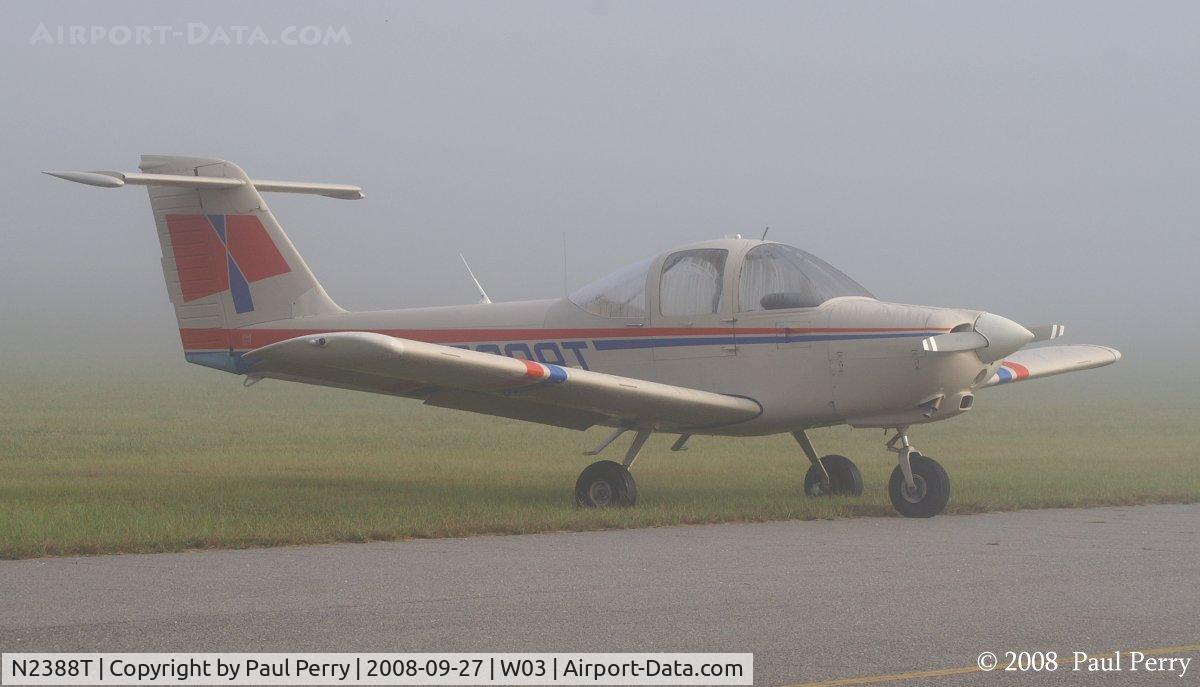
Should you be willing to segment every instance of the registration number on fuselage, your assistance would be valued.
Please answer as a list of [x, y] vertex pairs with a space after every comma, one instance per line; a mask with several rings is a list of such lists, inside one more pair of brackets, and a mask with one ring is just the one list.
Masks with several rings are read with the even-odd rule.
[[559, 342], [551, 341], [544, 341], [532, 343], [527, 342], [463, 344], [454, 347], [522, 359], [562, 366], [577, 366], [585, 370], [590, 370], [583, 352], [589, 349], [589, 342], [576, 340]]

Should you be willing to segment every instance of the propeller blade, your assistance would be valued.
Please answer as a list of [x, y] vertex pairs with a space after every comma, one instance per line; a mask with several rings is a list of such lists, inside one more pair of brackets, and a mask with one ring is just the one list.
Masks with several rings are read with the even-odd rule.
[[922, 340], [922, 346], [925, 351], [942, 353], [943, 352], [976, 351], [980, 359], [985, 363], [999, 360], [1035, 340], [1035, 335], [1023, 326], [1009, 319], [989, 313], [983, 313], [978, 316], [972, 332], [955, 332], [933, 336]]
[[1034, 334], [1034, 342], [1046, 341], [1058, 338], [1064, 335], [1066, 326], [1057, 324], [1051, 325], [1041, 325], [1026, 327], [1030, 332]]
[[977, 332], [968, 332], [950, 333], [933, 336], [922, 340], [922, 346], [925, 351], [932, 352], [955, 352], [981, 349], [988, 345], [988, 339]]

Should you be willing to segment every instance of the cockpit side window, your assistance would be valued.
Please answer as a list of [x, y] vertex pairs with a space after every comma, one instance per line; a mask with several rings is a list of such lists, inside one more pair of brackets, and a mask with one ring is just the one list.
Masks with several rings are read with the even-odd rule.
[[767, 243], [756, 246], [747, 253], [743, 264], [740, 282], [739, 306], [741, 312], [795, 308], [815, 307], [832, 298], [843, 296], [872, 296], [864, 287], [824, 261], [802, 250], [787, 245]]
[[652, 257], [614, 272], [576, 291], [569, 296], [569, 300], [589, 313], [609, 318], [644, 318], [647, 310], [646, 301], [646, 286], [649, 269], [654, 259]]
[[664, 261], [661, 274], [660, 291], [660, 313], [666, 317], [712, 314], [719, 312], [722, 301], [725, 263], [729, 252], [723, 249], [697, 249], [674, 253]]

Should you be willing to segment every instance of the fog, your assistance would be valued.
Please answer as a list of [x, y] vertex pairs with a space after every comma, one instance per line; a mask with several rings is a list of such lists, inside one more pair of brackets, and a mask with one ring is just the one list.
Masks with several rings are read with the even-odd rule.
[[[1195, 3], [877, 3], [836, 1], [799, 3], [587, 2], [493, 3], [7, 3], [0, 33], [2, 250], [0, 254], [0, 341], [9, 362], [42, 352], [101, 354], [177, 348], [174, 318], [163, 288], [158, 245], [144, 189], [85, 188], [39, 174], [44, 169], [135, 169], [141, 152], [229, 158], [254, 177], [361, 184], [369, 197], [358, 202], [270, 194], [266, 200], [329, 293], [348, 310], [475, 302], [475, 292], [456, 255], [463, 251], [494, 301], [556, 296], [634, 260], [684, 242], [764, 231], [827, 259], [887, 301], [984, 308], [1027, 323], [1065, 322], [1070, 342], [1108, 343], [1124, 350], [1128, 366], [1189, 362], [1200, 327], [1196, 295], [1200, 198], [1200, 6]], [[65, 45], [33, 40], [40, 26], [185, 26], [256, 27], [273, 37], [289, 26], [344, 27], [350, 45], [224, 45], [178, 39], [151, 45]]]

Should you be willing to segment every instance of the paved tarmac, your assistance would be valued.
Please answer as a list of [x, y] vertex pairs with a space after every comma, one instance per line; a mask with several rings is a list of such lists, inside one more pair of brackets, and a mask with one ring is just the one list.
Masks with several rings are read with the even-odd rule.
[[[0, 562], [0, 651], [753, 651], [758, 684], [784, 685], [847, 678], [877, 678], [872, 684], [1200, 684], [1200, 504], [943, 516], [927, 520], [880, 518], [703, 526], [169, 554], [107, 556]], [[1099, 651], [1166, 648], [1165, 655], [1193, 658], [1185, 676], [1125, 672], [1105, 675], [1060, 671], [1031, 680], [1029, 675], [969, 672], [935, 675], [927, 671], [970, 670], [980, 652], [1016, 650]]]

